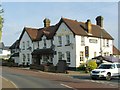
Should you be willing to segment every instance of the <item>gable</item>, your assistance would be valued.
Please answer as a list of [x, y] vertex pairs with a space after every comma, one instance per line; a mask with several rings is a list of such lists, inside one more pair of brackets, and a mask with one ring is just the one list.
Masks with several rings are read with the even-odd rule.
[[32, 41], [36, 40], [38, 31], [38, 29], [32, 28], [27, 28], [25, 27], [22, 32], [19, 39], [20, 42], [22, 38], [25, 32], [26, 32], [31, 40]]
[[73, 35], [74, 34], [68, 27], [64, 22], [62, 22], [59, 27], [56, 33], [56, 36], [60, 36], [69, 35]]

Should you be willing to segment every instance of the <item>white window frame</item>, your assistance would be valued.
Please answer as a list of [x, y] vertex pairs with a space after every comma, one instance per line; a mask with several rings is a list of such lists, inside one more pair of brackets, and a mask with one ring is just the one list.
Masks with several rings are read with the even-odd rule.
[[80, 61], [84, 61], [84, 52], [82, 51], [80, 51]]
[[30, 54], [28, 52], [27, 57], [28, 64], [30, 64]]
[[70, 44], [70, 36], [68, 35], [66, 35], [66, 45]]
[[45, 49], [47, 45], [46, 44], [46, 39], [43, 39], [44, 47]]
[[109, 40], [107, 38], [106, 45], [108, 48], [109, 46]]
[[25, 50], [25, 42], [22, 42], [23, 46], [22, 44], [23, 48], [22, 46], [23, 50]]
[[67, 51], [66, 54], [67, 62], [71, 62], [71, 58], [70, 51]]
[[24, 53], [23, 56], [23, 63], [25, 63], [26, 57]]
[[62, 46], [62, 36], [58, 36], [58, 40], [59, 46]]
[[30, 46], [30, 42], [28, 40], [27, 42], [27, 48], [31, 47]]

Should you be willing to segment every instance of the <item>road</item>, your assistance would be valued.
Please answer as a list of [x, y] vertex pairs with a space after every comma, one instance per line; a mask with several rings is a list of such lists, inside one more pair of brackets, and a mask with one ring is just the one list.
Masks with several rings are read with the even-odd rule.
[[84, 75], [71, 75], [71, 77], [79, 79], [86, 81], [94, 82], [99, 83], [103, 84], [101, 83], [110, 85], [115, 86], [120, 86], [120, 78], [116, 77], [112, 78], [110, 81], [104, 80], [106, 79], [102, 79], [92, 80], [89, 75], [90, 74], [86, 75], [88, 74]]
[[[97, 82], [97, 83], [86, 78], [86, 79], [82, 77], [80, 80], [80, 78], [72, 77], [68, 75], [67, 75], [52, 73], [38, 71], [28, 70], [24, 70], [19, 68], [15, 68], [11, 67], [12, 68], [7, 67], [3, 67], [2, 70], [2, 76], [9, 80], [10, 80], [18, 87], [16, 88], [20, 88], [19, 90], [25, 89], [28, 88], [47, 88], [49, 90], [50, 88], [55, 89], [61, 88], [59, 89], [63, 88], [65, 90], [79, 90], [81, 88], [109, 88], [109, 90], [113, 90], [112, 88], [118, 88], [118, 85], [116, 84], [112, 85], [114, 84], [102, 83]], [[85, 75], [84, 77], [86, 77]], [[117, 90], [119, 89], [115, 89]]]
[[25, 88], [67, 88], [63, 86], [58, 83], [57, 83], [54, 81], [52, 81], [40, 78], [28, 75], [25, 75], [21, 73], [20, 75], [20, 73], [12, 72], [7, 71], [7, 72], [3, 70], [2, 75], [3, 77], [7, 79], [12, 81], [13, 82], [14, 82], [17, 87], [18, 88], [22, 88], [20, 90], [24, 89]]

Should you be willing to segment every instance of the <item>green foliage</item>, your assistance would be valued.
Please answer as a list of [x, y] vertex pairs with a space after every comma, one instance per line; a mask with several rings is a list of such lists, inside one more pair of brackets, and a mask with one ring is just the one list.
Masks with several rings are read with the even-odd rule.
[[97, 68], [97, 63], [95, 61], [91, 60], [87, 63], [87, 65], [86, 69], [89, 71], [90, 71]]
[[4, 19], [3, 21], [2, 13], [4, 12], [0, 4], [0, 40], [1, 42], [2, 34], [2, 30]]
[[85, 71], [85, 68], [86, 70], [85, 64], [81, 64], [77, 69], [77, 71]]

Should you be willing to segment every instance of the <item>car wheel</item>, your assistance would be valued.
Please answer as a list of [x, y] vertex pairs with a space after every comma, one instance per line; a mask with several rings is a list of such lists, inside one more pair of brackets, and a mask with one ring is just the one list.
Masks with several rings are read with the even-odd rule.
[[111, 74], [109, 73], [107, 73], [106, 80], [111, 80]]

